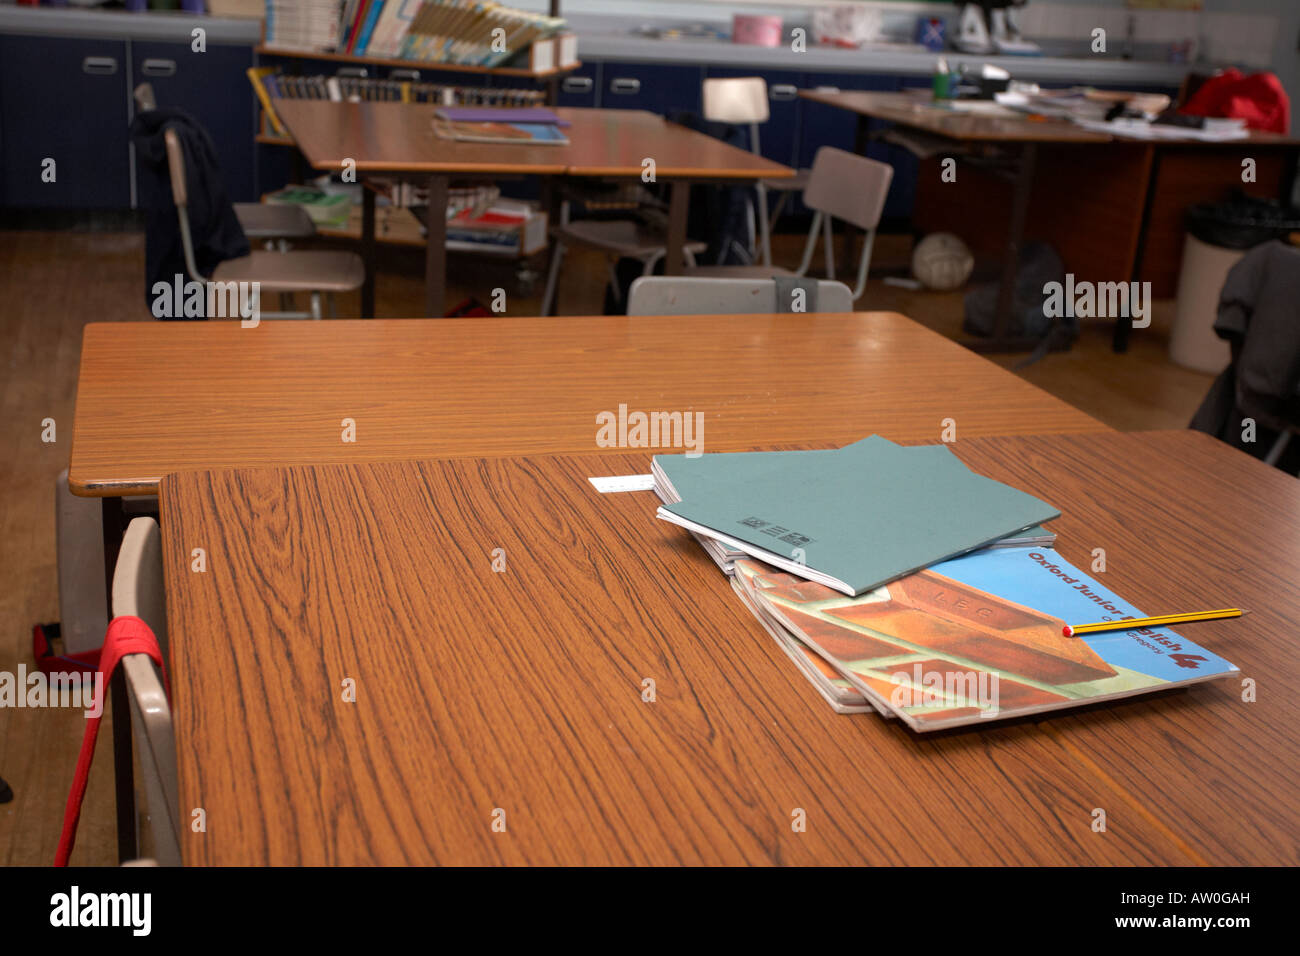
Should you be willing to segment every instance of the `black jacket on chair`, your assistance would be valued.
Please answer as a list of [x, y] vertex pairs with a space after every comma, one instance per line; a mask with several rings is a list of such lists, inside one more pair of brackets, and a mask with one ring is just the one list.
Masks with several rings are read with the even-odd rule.
[[[1258, 245], [1230, 270], [1221, 292], [1214, 330], [1231, 346], [1232, 362], [1214, 383], [1189, 426], [1211, 434], [1261, 459], [1265, 456], [1282, 429], [1300, 429], [1300, 250], [1278, 240]], [[1300, 443], [1293, 441], [1278, 466], [1293, 472], [1300, 461]], [[1243, 419], [1255, 419], [1256, 431], [1254, 442], [1243, 441]]]
[[227, 194], [214, 144], [204, 128], [186, 112], [176, 109], [159, 109], [137, 113], [130, 129], [136, 152], [140, 206], [146, 211], [146, 301], [153, 307], [155, 283], [163, 282], [172, 287], [180, 274], [182, 283], [188, 280], [177, 212], [172, 196], [164, 133], [167, 128], [175, 130], [184, 153], [189, 220], [196, 264], [203, 277], [209, 277], [220, 262], [248, 255], [251, 249]]

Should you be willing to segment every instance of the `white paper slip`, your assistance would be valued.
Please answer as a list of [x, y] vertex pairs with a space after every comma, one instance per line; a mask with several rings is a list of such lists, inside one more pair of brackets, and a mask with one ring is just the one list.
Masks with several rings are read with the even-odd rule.
[[634, 491], [648, 491], [654, 489], [654, 479], [652, 473], [642, 475], [629, 475], [598, 477], [588, 477], [590, 482], [596, 490], [602, 493]]

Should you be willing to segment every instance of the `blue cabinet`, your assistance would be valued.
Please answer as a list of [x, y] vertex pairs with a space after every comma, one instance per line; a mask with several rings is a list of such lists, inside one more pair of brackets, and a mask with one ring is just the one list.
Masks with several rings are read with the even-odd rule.
[[[3, 154], [0, 158], [0, 202], [6, 206], [123, 209], [131, 205], [127, 57], [125, 40], [96, 40], [0, 35], [0, 127], [4, 131]], [[41, 179], [48, 160], [53, 160], [53, 183]]]
[[[854, 151], [858, 116], [846, 110], [805, 100], [802, 105], [802, 140], [799, 161], [800, 166], [811, 166], [816, 150], [822, 146], [833, 146], [850, 152]], [[807, 73], [804, 77], [804, 88], [831, 87], [842, 90], [859, 90], [894, 92], [900, 89], [900, 79], [894, 76], [862, 74]], [[867, 155], [888, 162], [887, 150], [882, 146], [874, 144]]]
[[214, 144], [229, 196], [232, 201], [256, 201], [254, 134], [255, 114], [246, 71], [252, 64], [252, 53], [249, 47], [209, 46], [205, 52], [193, 52], [187, 43], [134, 42], [132, 46], [133, 85], [148, 81], [153, 87], [158, 105], [163, 108], [175, 107], [187, 111], [207, 130]]
[[704, 69], [698, 66], [639, 64], [618, 62], [605, 62], [601, 71], [600, 106], [606, 108], [618, 108], [646, 110], [666, 116], [681, 112], [701, 113], [701, 91]]
[[557, 105], [563, 107], [594, 108], [600, 106], [600, 90], [602, 66], [599, 62], [584, 62], [580, 68], [560, 78], [557, 100]]

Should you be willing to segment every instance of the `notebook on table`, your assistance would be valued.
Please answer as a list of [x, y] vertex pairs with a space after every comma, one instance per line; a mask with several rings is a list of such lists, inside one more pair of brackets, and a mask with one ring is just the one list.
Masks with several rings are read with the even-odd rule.
[[971, 471], [944, 446], [898, 446], [878, 435], [839, 449], [814, 454], [790, 452], [766, 453], [764, 458], [722, 463], [714, 474], [706, 464], [689, 483], [689, 496], [673, 481], [684, 500], [661, 505], [656, 516], [789, 572], [854, 596], [926, 566], [1027, 531], [1060, 515], [1058, 509], [1024, 492]]

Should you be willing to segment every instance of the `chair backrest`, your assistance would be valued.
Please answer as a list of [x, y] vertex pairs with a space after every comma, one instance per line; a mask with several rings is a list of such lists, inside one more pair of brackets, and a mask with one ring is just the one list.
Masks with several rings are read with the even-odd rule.
[[134, 89], [134, 96], [137, 108], [140, 112], [146, 112], [154, 110], [158, 107], [153, 89], [151, 84], [147, 82], [142, 82]]
[[[179, 838], [179, 813], [175, 739], [171, 711], [158, 668], [146, 654], [129, 654], [122, 660], [131, 707], [131, 718], [148, 811], [153, 854], [161, 865], [181, 865]], [[112, 585], [112, 610], [114, 616], [134, 615], [144, 621], [155, 634], [166, 660], [166, 615], [160, 536], [157, 522], [146, 516], [131, 521], [122, 541]]]
[[873, 230], [879, 223], [893, 178], [893, 168], [889, 164], [832, 147], [822, 147], [816, 153], [802, 201], [809, 207], [867, 230]]
[[703, 114], [705, 119], [711, 122], [742, 124], [766, 123], [770, 116], [766, 81], [761, 77], [706, 78], [703, 83]]
[[[635, 279], [630, 288], [627, 314], [635, 315], [745, 314], [778, 312], [776, 280], [771, 278], [741, 278], [644, 276]], [[842, 282], [827, 280], [808, 280], [817, 282], [816, 308], [807, 310], [819, 312], [853, 312], [853, 297], [850, 289]]]
[[205, 280], [197, 266], [188, 212], [188, 199], [184, 150], [179, 137], [173, 129], [167, 127], [164, 131], [164, 139], [168, 162], [169, 175], [174, 203], [176, 207], [184, 257], [188, 274], [191, 279], [201, 282]]

